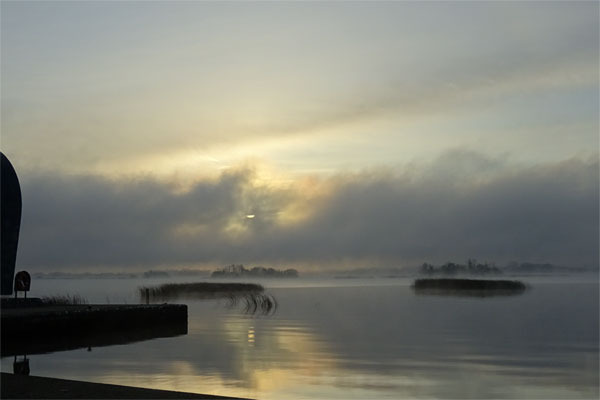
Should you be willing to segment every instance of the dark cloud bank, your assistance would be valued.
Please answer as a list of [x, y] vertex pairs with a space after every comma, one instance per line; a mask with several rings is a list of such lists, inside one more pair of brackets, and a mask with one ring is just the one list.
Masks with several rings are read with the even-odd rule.
[[[307, 197], [300, 185], [284, 189], [255, 185], [251, 169], [230, 171], [213, 180], [200, 181], [185, 193], [177, 193], [171, 186], [148, 177], [128, 180], [110, 180], [96, 176], [74, 176], [26, 171], [20, 174], [24, 201], [22, 231], [18, 263], [33, 270], [55, 269], [72, 270], [101, 267], [124, 268], [141, 268], [207, 264], [215, 266], [231, 263], [317, 267], [414, 265], [423, 262], [463, 261], [470, 257], [502, 263], [512, 260], [555, 263], [568, 266], [598, 267], [599, 219], [599, 168], [598, 157], [523, 167], [512, 166], [503, 161], [464, 151], [452, 151], [427, 166], [400, 171], [375, 170], [314, 180], [324, 194]], [[303, 208], [307, 216], [294, 222], [283, 223], [277, 216], [290, 211], [290, 205]], [[256, 213], [256, 219], [244, 220], [246, 213]]]

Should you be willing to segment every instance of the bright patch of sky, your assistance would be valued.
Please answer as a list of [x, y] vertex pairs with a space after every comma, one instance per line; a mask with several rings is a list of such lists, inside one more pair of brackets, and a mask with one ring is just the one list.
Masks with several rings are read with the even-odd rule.
[[241, 163], [263, 164], [283, 174], [333, 173], [379, 166], [395, 167], [434, 158], [451, 148], [465, 148], [494, 156], [506, 155], [517, 162], [534, 163], [598, 154], [598, 66], [598, 2], [365, 2], [285, 3], [259, 2], [49, 2], [2, 2], [2, 149], [19, 169], [36, 168], [109, 175], [145, 173], [160, 176], [196, 177], [214, 174]]

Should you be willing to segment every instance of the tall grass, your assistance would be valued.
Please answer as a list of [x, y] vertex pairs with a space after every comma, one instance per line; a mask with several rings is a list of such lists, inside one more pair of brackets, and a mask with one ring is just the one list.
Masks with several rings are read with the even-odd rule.
[[41, 298], [42, 303], [45, 305], [81, 305], [88, 304], [88, 300], [78, 294], [72, 295], [62, 295], [46, 296]]

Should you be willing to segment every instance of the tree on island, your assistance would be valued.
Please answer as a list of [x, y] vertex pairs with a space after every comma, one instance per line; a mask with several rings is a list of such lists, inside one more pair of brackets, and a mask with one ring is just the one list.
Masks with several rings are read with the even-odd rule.
[[445, 275], [466, 274], [482, 275], [493, 274], [500, 274], [503, 272], [492, 263], [479, 263], [474, 259], [469, 259], [466, 265], [449, 262], [437, 267], [429, 263], [425, 263], [421, 266], [420, 271], [423, 274], [441, 274]]
[[271, 268], [267, 268], [260, 266], [256, 266], [250, 269], [246, 269], [242, 264], [231, 264], [220, 270], [216, 270], [212, 273], [211, 277], [278, 277], [293, 278], [298, 277], [298, 271], [294, 269], [278, 270]]

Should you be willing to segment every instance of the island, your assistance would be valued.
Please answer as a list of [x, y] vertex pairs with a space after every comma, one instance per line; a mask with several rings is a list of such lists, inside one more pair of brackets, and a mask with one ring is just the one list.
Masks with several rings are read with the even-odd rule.
[[416, 294], [435, 295], [467, 296], [476, 297], [504, 296], [522, 294], [528, 287], [523, 282], [512, 280], [467, 279], [445, 278], [431, 278], [427, 279], [416, 279], [411, 287]]
[[279, 270], [272, 268], [266, 268], [261, 266], [257, 266], [250, 269], [245, 268], [242, 264], [237, 265], [231, 264], [219, 270], [215, 270], [211, 275], [213, 278], [228, 277], [248, 277], [271, 278], [297, 278], [299, 274], [296, 269]]

